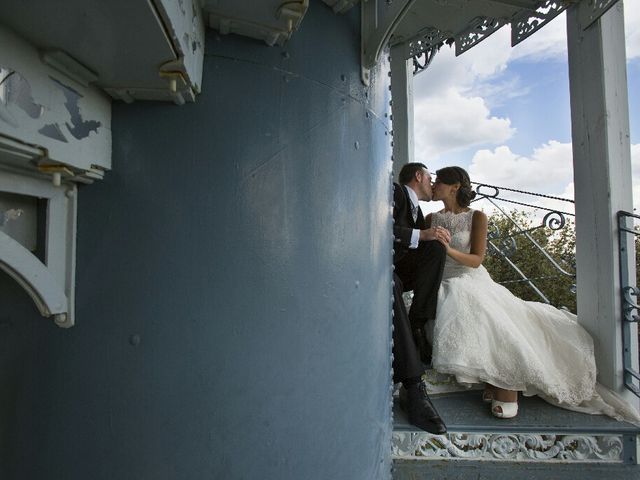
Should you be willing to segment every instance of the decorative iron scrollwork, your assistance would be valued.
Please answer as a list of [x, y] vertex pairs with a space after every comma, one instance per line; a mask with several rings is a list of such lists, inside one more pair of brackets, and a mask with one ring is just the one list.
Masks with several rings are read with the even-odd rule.
[[444, 32], [432, 27], [427, 27], [421, 31], [413, 41], [409, 42], [409, 58], [413, 58], [414, 71], [414, 75], [423, 71], [428, 67], [438, 51], [445, 41], [454, 41], [450, 39], [452, 35], [451, 32]]
[[501, 236], [501, 232], [500, 229], [495, 223], [491, 222], [488, 226], [488, 234], [487, 236], [489, 240], [497, 239]]
[[543, 225], [544, 225], [554, 231], [560, 230], [565, 226], [566, 222], [565, 216], [562, 213], [555, 211], [546, 214], [543, 218]]
[[561, 13], [568, 7], [571, 1], [567, 0], [547, 0], [538, 6], [535, 12], [524, 10], [512, 21], [511, 36], [512, 42], [512, 46], [516, 45], [527, 38]]
[[427, 460], [437, 458], [453, 458], [463, 460], [505, 460], [512, 461], [535, 460], [549, 462], [583, 462], [587, 460], [596, 460], [600, 462], [620, 462], [623, 454], [623, 441], [620, 435], [571, 435], [549, 434], [545, 435], [513, 433], [507, 434], [489, 434], [451, 433], [444, 435], [433, 435], [425, 433], [407, 432], [394, 432], [392, 438], [392, 456], [397, 459]]
[[633, 263], [633, 256], [628, 254], [634, 247], [636, 240], [640, 235], [640, 231], [634, 224], [640, 219], [640, 215], [620, 210], [617, 214], [618, 224], [619, 258], [619, 263], [621, 294], [622, 335], [624, 381], [625, 387], [640, 398], [640, 371], [634, 365], [638, 357], [638, 351], [634, 344], [637, 339], [637, 333], [631, 328], [633, 323], [638, 323], [640, 319], [638, 315], [639, 307], [637, 301], [640, 291], [634, 284], [636, 279], [633, 271], [630, 267]]
[[640, 307], [637, 302], [632, 297], [638, 298], [640, 294], [640, 290], [636, 287], [631, 286], [627, 286], [622, 289], [624, 305], [624, 317], [625, 321], [630, 322], [637, 322], [640, 320], [640, 316], [638, 314]]
[[501, 239], [499, 243], [499, 247], [500, 251], [503, 255], [507, 257], [511, 257], [517, 250], [517, 245], [514, 237], [506, 237], [508, 238]]
[[[512, 200], [502, 197], [503, 191], [573, 203], [573, 200], [509, 188], [477, 183], [475, 190], [477, 195], [473, 202], [485, 200], [491, 203], [513, 227], [504, 236], [494, 222], [490, 222], [487, 241], [488, 253], [492, 255], [497, 255], [503, 259], [520, 279], [513, 281], [527, 284], [544, 303], [551, 303], [545, 295], [535, 284], [534, 280], [553, 277], [546, 277], [530, 278], [510, 259], [517, 250], [518, 246], [516, 237], [528, 241], [557, 272], [557, 276], [566, 276], [575, 278], [575, 262], [565, 258], [558, 261], [552, 257], [534, 237], [531, 233], [546, 227], [553, 231], [559, 231], [567, 225], [566, 215], [572, 214]], [[530, 228], [524, 228], [502, 208], [497, 203], [498, 201], [512, 203], [548, 211], [540, 225]], [[575, 294], [575, 286], [571, 291]]]
[[483, 17], [477, 17], [471, 22], [471, 26], [467, 29], [455, 36], [456, 51], [456, 56], [458, 56], [488, 37], [507, 23], [504, 19]]
[[440, 47], [434, 46], [413, 57], [413, 63], [414, 69], [413, 74], [415, 75], [427, 69], [427, 68], [431, 63], [436, 54]]

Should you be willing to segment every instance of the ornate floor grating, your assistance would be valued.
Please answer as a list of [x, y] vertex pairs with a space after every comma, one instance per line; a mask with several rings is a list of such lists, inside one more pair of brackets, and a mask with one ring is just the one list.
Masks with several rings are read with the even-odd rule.
[[445, 435], [432, 435], [415, 428], [407, 422], [405, 415], [398, 406], [394, 404], [394, 432], [392, 438], [392, 453], [394, 461], [475, 460], [502, 462], [624, 464], [636, 466], [638, 455], [638, 438], [640, 428], [604, 416], [583, 414], [562, 409], [553, 406], [536, 397], [520, 398], [520, 411], [518, 417], [509, 420], [497, 419], [490, 414], [489, 406], [481, 402], [479, 391], [460, 392], [432, 395], [433, 402], [447, 425], [449, 432]]

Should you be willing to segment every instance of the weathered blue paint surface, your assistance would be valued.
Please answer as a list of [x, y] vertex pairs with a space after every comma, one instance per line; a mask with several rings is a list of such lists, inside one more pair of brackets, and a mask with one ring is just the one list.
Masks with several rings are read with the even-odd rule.
[[388, 478], [390, 469], [390, 294], [391, 236], [389, 208], [390, 162], [388, 63], [384, 58], [370, 89], [359, 81], [359, 16], [336, 16], [320, 2], [312, 2], [300, 30], [284, 48], [271, 48], [252, 40], [208, 33], [202, 95], [195, 104], [179, 107], [155, 103], [113, 104], [113, 171], [102, 181], [80, 190], [78, 227], [77, 326], [65, 331], [39, 316], [25, 293], [4, 274], [0, 275], [0, 477], [4, 479], [370, 479]]

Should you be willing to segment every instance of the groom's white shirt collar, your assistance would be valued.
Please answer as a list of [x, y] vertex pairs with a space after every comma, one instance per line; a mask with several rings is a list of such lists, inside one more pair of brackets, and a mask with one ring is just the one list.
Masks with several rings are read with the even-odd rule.
[[418, 197], [416, 193], [412, 188], [407, 185], [405, 185], [407, 191], [412, 204], [415, 207], [419, 207], [419, 202]]

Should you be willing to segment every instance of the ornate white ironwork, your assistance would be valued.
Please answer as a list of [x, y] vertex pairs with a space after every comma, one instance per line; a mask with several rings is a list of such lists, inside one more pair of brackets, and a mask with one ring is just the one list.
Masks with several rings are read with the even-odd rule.
[[512, 46], [516, 45], [528, 37], [541, 28], [565, 10], [572, 2], [569, 0], [546, 0], [539, 5], [535, 11], [524, 10], [511, 21], [511, 34]]
[[477, 17], [471, 24], [469, 28], [455, 36], [456, 56], [460, 55], [474, 46], [492, 34], [507, 23], [505, 20], [496, 18], [481, 17]]
[[414, 75], [423, 71], [429, 66], [435, 55], [444, 42], [450, 39], [453, 41], [451, 32], [444, 32], [438, 29], [432, 27], [428, 27], [420, 32], [414, 40], [410, 41], [408, 46], [409, 58], [413, 58], [414, 71]]
[[428, 50], [438, 46], [454, 35], [450, 32], [445, 32], [433, 27], [428, 27], [421, 31], [415, 39], [409, 42], [409, 57], [414, 57]]
[[411, 460], [423, 460], [448, 458], [482, 460], [554, 462], [587, 462], [592, 461], [618, 463], [623, 462], [623, 440], [621, 435], [574, 435], [511, 433], [449, 433], [445, 435], [434, 435], [422, 432], [394, 432], [392, 438], [392, 454], [394, 459]]

